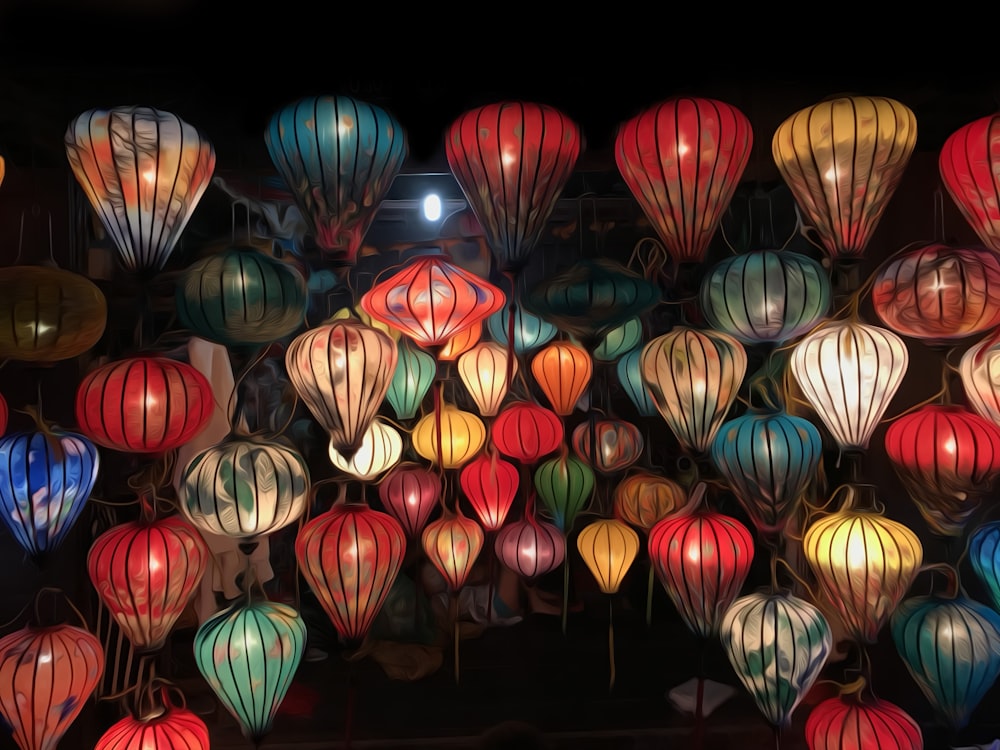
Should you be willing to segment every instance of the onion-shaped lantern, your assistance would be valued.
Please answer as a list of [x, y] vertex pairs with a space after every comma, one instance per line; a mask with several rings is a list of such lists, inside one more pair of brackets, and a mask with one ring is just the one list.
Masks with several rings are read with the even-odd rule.
[[1000, 209], [996, 197], [1000, 185], [998, 147], [1000, 140], [1000, 115], [994, 114], [979, 118], [961, 127], [948, 136], [939, 154], [938, 165], [943, 184], [961, 213], [983, 243], [996, 252], [1000, 252]]
[[602, 362], [615, 362], [621, 355], [639, 345], [643, 335], [643, 324], [641, 318], [633, 317], [606, 333], [593, 351], [593, 359]]
[[961, 358], [959, 369], [962, 386], [969, 406], [982, 417], [1000, 426], [1000, 339], [993, 335], [989, 336], [967, 348]]
[[239, 602], [217, 613], [200, 625], [194, 636], [194, 654], [197, 668], [220, 701], [237, 721], [245, 737], [258, 745], [271, 730], [274, 718], [292, 682], [301, 661], [306, 641], [306, 625], [299, 613], [292, 607], [279, 602], [262, 600]]
[[574, 427], [571, 439], [572, 447], [577, 456], [592, 463], [593, 467], [602, 474], [611, 475], [624, 470], [633, 465], [641, 457], [645, 444], [641, 433], [635, 425], [625, 420], [616, 418], [598, 419], [592, 418]]
[[490, 439], [494, 447], [502, 454], [524, 464], [534, 464], [557, 449], [562, 444], [564, 437], [564, 426], [559, 416], [551, 410], [529, 401], [517, 401], [509, 404], [502, 409], [494, 420], [490, 433]]
[[[523, 356], [537, 350], [555, 338], [559, 332], [557, 327], [540, 316], [525, 309], [520, 305], [516, 305], [513, 312], [513, 350], [516, 355]], [[509, 338], [510, 308], [503, 308], [490, 316], [486, 321], [486, 326], [493, 340], [510, 349], [511, 345]]]
[[560, 566], [565, 558], [565, 538], [560, 529], [551, 523], [536, 518], [529, 513], [524, 519], [506, 524], [497, 534], [494, 545], [496, 555], [504, 565], [522, 577], [530, 581], [551, 572]]
[[385, 397], [399, 419], [406, 420], [414, 418], [420, 410], [424, 400], [437, 375], [437, 362], [433, 356], [405, 339], [397, 342], [397, 362]]
[[486, 426], [478, 416], [448, 403], [442, 403], [439, 408], [421, 418], [414, 427], [410, 436], [414, 450], [423, 458], [444, 469], [454, 469], [462, 466], [474, 458], [484, 446], [487, 436]]
[[423, 532], [421, 541], [423, 549], [429, 560], [445, 580], [451, 593], [456, 593], [464, 586], [483, 547], [485, 537], [482, 527], [474, 520], [467, 517], [459, 511], [448, 511], [440, 518], [427, 524]]
[[926, 522], [934, 533], [948, 537], [960, 536], [972, 514], [976, 511], [1000, 472], [1000, 427], [961, 405], [927, 404], [895, 420], [885, 432], [885, 450], [891, 464]]
[[755, 592], [736, 599], [724, 614], [720, 626], [720, 637], [729, 660], [740, 680], [765, 718], [773, 727], [784, 728], [790, 723], [793, 712], [821, 674], [832, 646], [832, 638], [830, 626], [820, 610], [812, 604], [791, 594]]
[[401, 460], [403, 449], [403, 437], [397, 429], [377, 415], [369, 425], [357, 450], [348, 458], [338, 451], [331, 442], [328, 447], [328, 453], [332, 465], [341, 471], [363, 481], [372, 480], [393, 467]]
[[316, 243], [323, 251], [348, 264], [354, 263], [377, 211], [408, 156], [407, 134], [396, 118], [384, 108], [351, 97], [322, 95], [306, 97], [287, 104], [272, 115], [263, 136], [273, 164], [291, 190], [296, 203], [309, 224]]
[[969, 538], [969, 560], [972, 568], [979, 580], [986, 587], [986, 592], [994, 609], [1000, 612], [1000, 521], [993, 521], [981, 525], [975, 529]]
[[0, 713], [20, 750], [51, 750], [57, 747], [61, 739], [77, 718], [100, 681], [105, 665], [105, 654], [99, 639], [81, 627], [62, 624], [48, 627], [27, 626], [0, 639]]
[[459, 474], [460, 485], [463, 493], [471, 505], [484, 530], [492, 532], [500, 529], [506, 520], [517, 493], [519, 482], [518, 467], [497, 455], [494, 450], [480, 453], [462, 468]]
[[577, 536], [577, 548], [586, 565], [603, 593], [614, 594], [618, 592], [625, 577], [635, 560], [640, 548], [640, 539], [637, 532], [624, 522], [613, 518], [601, 518], [591, 522], [582, 528]]
[[715, 99], [696, 97], [674, 97], [648, 108], [620, 126], [615, 137], [615, 161], [630, 191], [655, 229], [675, 263], [701, 262], [738, 185], [749, 159], [754, 138], [750, 121], [737, 107]]
[[360, 648], [398, 575], [406, 547], [405, 531], [392, 515], [373, 509], [362, 503], [340, 503], [312, 519], [299, 530], [295, 544], [295, 554], [304, 577], [345, 644], [350, 648]]
[[855, 695], [849, 696], [842, 695], [823, 700], [812, 708], [805, 723], [804, 732], [808, 750], [877, 750], [894, 748], [909, 750], [923, 750], [924, 746], [922, 731], [918, 722], [896, 704], [877, 698], [864, 699]]
[[155, 705], [135, 715], [129, 715], [116, 722], [103, 733], [93, 750], [210, 750], [210, 735], [207, 725], [199, 716], [182, 704], [176, 706], [165, 696], [161, 705]]
[[638, 346], [620, 357], [616, 364], [616, 374], [619, 382], [629, 399], [641, 417], [654, 417], [658, 415], [656, 404], [648, 387], [642, 377], [641, 360], [643, 346]]
[[613, 489], [613, 512], [616, 517], [644, 531], [648, 531], [661, 520], [682, 508], [688, 499], [684, 488], [677, 482], [667, 477], [654, 474], [647, 470], [641, 469], [625, 476]]
[[378, 484], [379, 496], [386, 511], [398, 521], [409, 539], [418, 539], [433, 511], [439, 505], [442, 489], [441, 475], [428, 467], [411, 461], [395, 464]]
[[[436, 352], [436, 360], [442, 362], [456, 361], [460, 356], [468, 351], [482, 340], [483, 325], [480, 321], [450, 336], [444, 344]], [[406, 340], [411, 341], [408, 337]]]
[[589, 463], [573, 455], [564, 447], [558, 455], [538, 464], [533, 473], [533, 483], [544, 508], [555, 524], [567, 535], [570, 531], [576, 518], [589, 504], [595, 488], [596, 478], [594, 471]]
[[687, 326], [675, 326], [672, 330], [649, 341], [643, 348], [641, 356], [642, 375], [658, 411], [683, 447], [700, 454], [707, 453], [714, 437], [737, 396], [746, 372], [748, 360], [746, 350], [738, 340], [720, 331], [695, 329]]
[[458, 357], [457, 366], [459, 377], [483, 417], [493, 417], [497, 414], [510, 386], [508, 377], [512, 378], [517, 371], [518, 365], [515, 357], [508, 364], [508, 352], [506, 347], [495, 342], [480, 342]]
[[915, 114], [903, 104], [890, 98], [874, 96], [840, 96], [830, 98], [792, 114], [778, 126], [772, 139], [773, 158], [784, 181], [790, 189], [805, 218], [816, 231], [828, 255], [835, 260], [861, 257], [899, 184], [916, 144], [917, 124]]
[[590, 384], [593, 371], [593, 362], [590, 354], [583, 347], [569, 341], [557, 341], [546, 345], [535, 354], [531, 361], [531, 370], [536, 382], [557, 415], [564, 416], [570, 415]]
[[162, 454], [184, 445], [206, 427], [215, 409], [215, 402], [211, 384], [198, 369], [187, 363], [159, 356], [137, 356], [114, 361], [91, 370], [82, 379], [76, 393], [75, 412], [80, 431], [100, 446], [127, 453]]
[[871, 437], [901, 384], [909, 363], [908, 351], [902, 338], [886, 328], [865, 323], [856, 318], [826, 323], [800, 340], [793, 348], [789, 366], [802, 393], [843, 451], [866, 451]]
[[75, 178], [114, 244], [125, 267], [130, 271], [157, 272], [165, 266], [210, 182], [215, 168], [216, 156], [213, 146], [200, 131], [174, 114], [146, 106], [127, 106], [84, 111], [70, 122], [65, 135], [66, 155]]

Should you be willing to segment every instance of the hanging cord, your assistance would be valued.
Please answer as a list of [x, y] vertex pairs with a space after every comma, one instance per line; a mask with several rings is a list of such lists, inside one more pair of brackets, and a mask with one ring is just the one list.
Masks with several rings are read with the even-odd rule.
[[937, 238], [942, 244], [946, 243], [944, 212], [944, 200], [943, 193], [940, 187], [937, 187], [933, 193], [933, 237]]

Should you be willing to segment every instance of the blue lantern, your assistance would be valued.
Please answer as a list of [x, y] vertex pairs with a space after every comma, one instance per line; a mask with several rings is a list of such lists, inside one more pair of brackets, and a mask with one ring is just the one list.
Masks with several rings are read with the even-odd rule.
[[980, 525], [970, 536], [969, 545], [969, 558], [972, 567], [977, 576], [986, 588], [994, 609], [1000, 612], [1000, 520]]
[[[559, 331], [553, 324], [517, 305], [514, 309], [514, 352], [519, 356], [535, 351], [556, 337]], [[510, 311], [508, 306], [489, 316], [487, 320], [487, 327], [493, 339], [504, 346], [508, 346], [508, 331]]]
[[437, 362], [432, 355], [410, 343], [406, 337], [397, 343], [397, 362], [386, 395], [386, 399], [392, 407], [399, 419], [410, 419], [416, 416], [428, 391], [436, 377], [437, 371]]
[[640, 345], [621, 356], [616, 364], [617, 377], [625, 392], [642, 417], [655, 417], [658, 413], [655, 403], [642, 377], [641, 370], [641, 358], [643, 345]]
[[601, 341], [595, 348], [593, 354], [594, 359], [603, 362], [612, 362], [616, 360], [622, 355], [635, 347], [641, 342], [643, 334], [642, 320], [638, 317], [632, 317], [604, 335]]

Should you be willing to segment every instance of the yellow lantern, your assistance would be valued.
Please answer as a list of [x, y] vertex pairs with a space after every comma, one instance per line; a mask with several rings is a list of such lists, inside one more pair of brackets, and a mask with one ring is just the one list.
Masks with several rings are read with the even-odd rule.
[[[457, 364], [460, 378], [475, 402], [481, 415], [485, 417], [495, 417], [509, 389], [508, 377], [513, 377], [518, 368], [516, 357], [509, 361], [507, 347], [495, 342], [478, 342], [470, 349], [459, 356]], [[508, 376], [508, 365], [510, 365], [510, 375]]]
[[371, 423], [362, 439], [360, 447], [348, 458], [339, 452], [331, 441], [328, 450], [330, 460], [335, 467], [363, 481], [370, 480], [394, 467], [401, 459], [403, 448], [402, 436], [395, 428], [377, 416]]
[[[412, 430], [411, 439], [414, 448], [420, 456], [445, 469], [459, 468], [472, 459], [482, 449], [486, 439], [486, 426], [476, 414], [459, 409], [455, 404], [441, 403], [440, 410], [427, 414], [418, 421]], [[438, 435], [440, 431], [440, 456], [438, 448]]]
[[556, 413], [561, 416], [567, 416], [571, 414], [580, 398], [590, 384], [593, 370], [592, 358], [586, 349], [579, 345], [568, 341], [556, 341], [547, 345], [534, 356], [531, 363], [532, 372], [536, 381]]
[[612, 518], [594, 520], [582, 529], [577, 538], [577, 547], [588, 568], [598, 583], [602, 592], [608, 594], [617, 593], [624, 578], [637, 556], [640, 545], [640, 539], [638, 533], [623, 521]]

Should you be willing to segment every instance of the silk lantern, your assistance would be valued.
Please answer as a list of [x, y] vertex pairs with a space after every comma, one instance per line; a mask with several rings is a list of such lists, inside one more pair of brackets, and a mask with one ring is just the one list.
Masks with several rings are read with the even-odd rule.
[[439, 474], [427, 467], [412, 461], [406, 461], [397, 464], [387, 472], [378, 485], [379, 496], [386, 511], [398, 521], [409, 539], [418, 539], [431, 515], [440, 502], [442, 490], [442, 482]]
[[426, 414], [416, 423], [410, 435], [412, 445], [417, 454], [443, 469], [456, 469], [473, 459], [486, 443], [487, 435], [486, 426], [478, 416], [449, 403], [442, 403], [434, 412]]
[[658, 415], [656, 404], [642, 377], [641, 366], [641, 360], [643, 344], [620, 356], [616, 364], [616, 375], [619, 382], [640, 417], [654, 417]]
[[891, 750], [923, 750], [924, 746], [922, 731], [917, 721], [896, 704], [877, 698], [862, 698], [855, 695], [839, 695], [821, 701], [812, 708], [805, 723], [804, 732], [808, 750]]
[[962, 215], [982, 242], [994, 251], [1000, 252], [1000, 207], [997, 203], [996, 196], [1000, 182], [997, 165], [997, 144], [1000, 140], [1000, 116], [995, 114], [976, 119], [957, 129], [946, 138], [938, 157], [939, 172], [944, 186]]
[[198, 369], [187, 363], [156, 355], [141, 355], [113, 361], [92, 370], [84, 376], [76, 389], [75, 412], [80, 431], [97, 444], [120, 452], [146, 454], [162, 454], [186, 444], [206, 427], [215, 409], [215, 403], [211, 385], [207, 379]]
[[528, 581], [532, 581], [558, 568], [565, 559], [565, 538], [560, 529], [551, 523], [535, 518], [533, 514], [528, 514], [524, 519], [506, 524], [497, 534], [494, 545], [494, 552], [504, 565]]
[[916, 144], [917, 124], [915, 115], [907, 106], [891, 98], [876, 96], [836, 96], [795, 112], [779, 125], [772, 138], [772, 154], [780, 174], [792, 193], [805, 218], [815, 230], [828, 256], [835, 261], [862, 256], [902, 178]]
[[616, 517], [646, 532], [667, 516], [681, 509], [687, 501], [687, 495], [683, 487], [673, 479], [655, 474], [645, 469], [640, 469], [621, 478], [613, 490], [613, 512]]
[[591, 419], [581, 423], [574, 428], [571, 438], [571, 443], [577, 456], [590, 462], [597, 471], [607, 476], [624, 470], [633, 465], [641, 456], [645, 443], [641, 433], [635, 425], [625, 420], [616, 418], [596, 419], [592, 415]]
[[[98, 740], [93, 750], [210, 750], [210, 734], [207, 726], [201, 718], [182, 703], [177, 706], [165, 696], [161, 705], [156, 705], [135, 714], [126, 716], [115, 723], [104, 732]], [[163, 690], [164, 697], [167, 691]]]
[[516, 358], [508, 363], [509, 354], [505, 347], [495, 342], [479, 342], [457, 358], [457, 368], [460, 379], [483, 417], [494, 417], [500, 408], [510, 386], [509, 378], [516, 374], [518, 366]]
[[494, 420], [490, 432], [491, 443], [500, 453], [523, 464], [532, 465], [558, 448], [562, 443], [564, 436], [564, 428], [562, 420], [551, 410], [530, 401], [513, 401], [503, 408]]
[[445, 580], [451, 593], [455, 594], [464, 586], [481, 551], [484, 543], [484, 533], [479, 524], [459, 511], [452, 510], [447, 512], [440, 518], [427, 524], [421, 538], [422, 547], [429, 560]]
[[644, 110], [617, 128], [614, 147], [616, 164], [631, 192], [676, 264], [702, 262], [711, 241], [739, 183], [750, 157], [753, 135], [750, 121], [739, 109], [727, 103], [710, 98], [681, 96], [668, 99]]
[[295, 543], [295, 554], [304, 577], [346, 646], [353, 649], [359, 648], [368, 634], [398, 575], [406, 548], [406, 537], [402, 526], [392, 515], [373, 509], [362, 503], [339, 503], [312, 519], [299, 530]]
[[480, 453], [461, 468], [459, 475], [460, 486], [464, 495], [469, 502], [484, 530], [491, 532], [498, 531], [504, 524], [517, 493], [519, 482], [519, 474], [518, 467], [502, 458], [494, 451], [485, 451]]
[[483, 326], [482, 322], [478, 322], [450, 336], [443, 345], [436, 352], [436, 360], [440, 362], [450, 362], [455, 361], [462, 355], [478, 344], [482, 340]]
[[1000, 426], [1000, 355], [1000, 339], [992, 334], [968, 347], [962, 355], [959, 366], [959, 374], [968, 405], [980, 416]]
[[598, 584], [601, 591], [606, 594], [616, 594], [639, 552], [640, 540], [637, 532], [624, 522], [613, 518], [599, 518], [584, 526], [577, 536], [577, 548], [589, 570]]
[[216, 162], [215, 150], [204, 134], [174, 114], [143, 105], [86, 110], [71, 121], [65, 135], [66, 155], [75, 178], [114, 244], [127, 270], [153, 273], [161, 270], [174, 251], [188, 223], [211, 181]]
[[593, 351], [593, 359], [602, 362], [614, 362], [623, 354], [635, 347], [640, 343], [643, 333], [643, 323], [640, 317], [633, 317], [606, 333]]
[[571, 454], [563, 447], [559, 454], [538, 464], [533, 473], [533, 483], [546, 511], [551, 517], [553, 521], [565, 534], [569, 533], [577, 516], [587, 507], [593, 495], [596, 479], [594, 471], [587, 462]]
[[564, 417], [570, 415], [590, 384], [593, 371], [593, 362], [590, 354], [583, 347], [568, 341], [556, 341], [545, 346], [532, 357], [531, 370], [536, 382], [556, 414]]
[[363, 481], [369, 481], [390, 469], [400, 461], [403, 451], [403, 437], [397, 429], [377, 415], [369, 425], [358, 448], [349, 458], [340, 453], [331, 442], [328, 447], [328, 454], [332, 465], [341, 471]]
[[513, 312], [513, 338], [509, 332], [509, 308], [504, 308], [487, 317], [486, 326], [492, 339], [509, 349], [513, 348], [515, 355], [522, 356], [534, 352], [555, 338], [559, 332], [557, 327], [540, 316], [527, 310], [521, 305], [515, 305]]
[[416, 346], [407, 339], [397, 342], [397, 360], [385, 398], [399, 419], [408, 420], [416, 416], [437, 374], [437, 363], [434, 357]]

